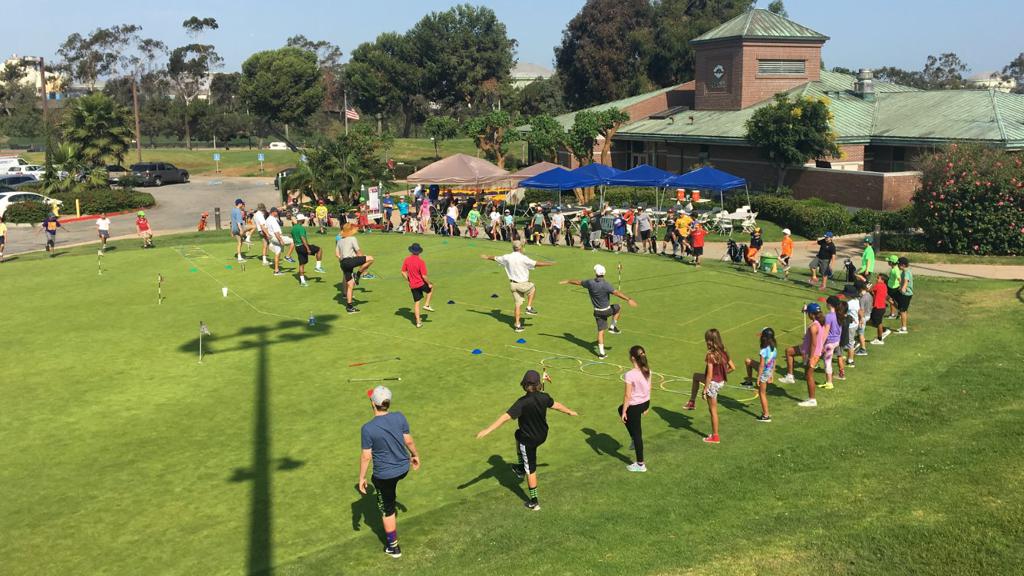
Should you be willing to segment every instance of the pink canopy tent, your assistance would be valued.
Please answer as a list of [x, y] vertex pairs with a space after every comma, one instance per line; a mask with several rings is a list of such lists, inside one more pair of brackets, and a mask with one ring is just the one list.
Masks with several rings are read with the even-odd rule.
[[509, 178], [510, 179], [517, 183], [528, 178], [531, 178], [560, 166], [556, 164], [544, 161], [524, 168], [510, 175]]
[[406, 179], [409, 183], [418, 184], [458, 185], [480, 187], [506, 183], [510, 180], [510, 173], [483, 159], [463, 154], [456, 154], [435, 162], [412, 174]]

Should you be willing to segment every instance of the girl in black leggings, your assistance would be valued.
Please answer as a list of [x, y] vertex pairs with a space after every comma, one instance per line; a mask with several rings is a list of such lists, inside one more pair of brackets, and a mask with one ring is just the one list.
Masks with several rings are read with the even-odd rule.
[[646, 353], [643, 347], [636, 345], [629, 350], [630, 358], [633, 368], [624, 375], [625, 387], [623, 403], [618, 408], [619, 415], [631, 438], [636, 455], [636, 461], [627, 466], [627, 470], [631, 472], [646, 472], [642, 432], [642, 417], [650, 410], [651, 374]]

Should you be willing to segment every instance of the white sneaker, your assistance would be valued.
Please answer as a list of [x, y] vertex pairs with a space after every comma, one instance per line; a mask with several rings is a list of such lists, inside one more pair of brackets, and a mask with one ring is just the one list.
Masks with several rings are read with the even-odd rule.
[[795, 383], [795, 379], [793, 375], [791, 374], [787, 374], [779, 379], [780, 384], [781, 383], [788, 384], [793, 384]]
[[318, 266], [317, 266], [313, 269], [318, 273], [325, 273], [325, 271], [322, 267]]
[[300, 285], [300, 287], [308, 287], [308, 283], [306, 282], [301, 282]]
[[892, 330], [888, 329], [885, 329], [882, 335], [881, 339], [883, 340], [892, 334]]
[[876, 338], [870, 342], [871, 345], [875, 345], [880, 346], [884, 345], [886, 343], [882, 340]]
[[270, 266], [271, 264], [272, 263], [268, 260], [264, 259], [262, 262], [263, 265], [266, 266]]
[[237, 255], [237, 261], [240, 262], [244, 262], [245, 260], [245, 258], [239, 255], [238, 257]]
[[803, 401], [798, 403], [798, 406], [803, 407], [816, 407], [817, 405], [816, 399], [809, 399], [805, 401]]
[[909, 332], [907, 328], [906, 327], [902, 327], [898, 329], [896, 333], [899, 334], [908, 334]]
[[639, 463], [632, 463], [625, 468], [630, 472], [637, 472], [642, 473], [647, 471], [645, 464]]
[[423, 305], [423, 310], [432, 312], [435, 310], [430, 306]]

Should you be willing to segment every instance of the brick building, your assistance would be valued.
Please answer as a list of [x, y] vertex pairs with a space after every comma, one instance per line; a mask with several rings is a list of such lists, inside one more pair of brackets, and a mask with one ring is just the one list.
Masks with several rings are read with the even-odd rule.
[[[854, 207], [895, 209], [908, 204], [919, 182], [915, 159], [938, 146], [957, 141], [974, 141], [1015, 151], [1024, 150], [1024, 96], [984, 90], [927, 91], [874, 80], [870, 71], [862, 70], [857, 77], [821, 70], [821, 48], [829, 37], [766, 10], [753, 9], [691, 41], [696, 57], [695, 81], [596, 106], [593, 111], [614, 107], [627, 111], [631, 119], [612, 139], [612, 164], [624, 170], [645, 163], [680, 174], [704, 163], [744, 177], [758, 190], [775, 187], [778, 172], [745, 138], [745, 123], [756, 109], [769, 103], [776, 94], [825, 99], [829, 104], [842, 155], [788, 170], [786, 182], [798, 197], [819, 197]], [[567, 128], [572, 125], [575, 112], [557, 118]], [[559, 154], [560, 163], [571, 166], [573, 160], [566, 151]]]

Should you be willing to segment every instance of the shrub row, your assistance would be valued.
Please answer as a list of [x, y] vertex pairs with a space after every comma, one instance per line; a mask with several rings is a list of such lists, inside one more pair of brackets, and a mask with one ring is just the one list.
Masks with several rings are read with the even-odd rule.
[[95, 189], [82, 189], [74, 192], [57, 194], [52, 197], [63, 200], [62, 214], [73, 213], [75, 206], [75, 200], [79, 199], [81, 214], [100, 214], [106, 212], [110, 213], [139, 208], [147, 208], [155, 205], [155, 200], [150, 193], [129, 189], [93, 188]]
[[32, 202], [22, 202], [14, 204], [8, 206], [3, 217], [5, 222], [10, 223], [25, 223], [40, 224], [51, 212], [50, 207], [42, 203]]

